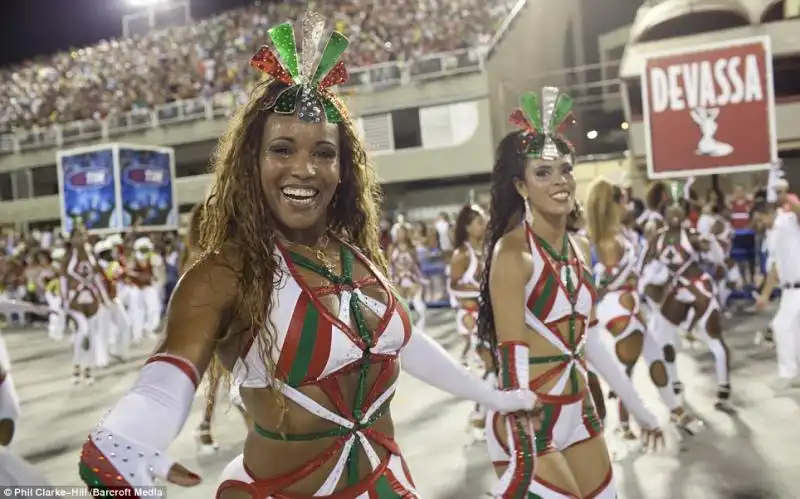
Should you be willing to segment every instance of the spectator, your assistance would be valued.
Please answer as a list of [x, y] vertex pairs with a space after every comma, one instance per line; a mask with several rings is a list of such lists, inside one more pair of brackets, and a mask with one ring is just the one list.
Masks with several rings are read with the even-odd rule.
[[[247, 8], [228, 11], [190, 25], [152, 31], [144, 36], [118, 40], [104, 40], [95, 45], [29, 61], [17, 66], [0, 69], [0, 134], [16, 130], [44, 134], [52, 124], [112, 118], [128, 111], [144, 112], [156, 106], [202, 96], [209, 97], [224, 91], [242, 92], [251, 83], [255, 73], [244, 70], [247, 60], [265, 40], [264, 33], [276, 20], [297, 19], [307, 3], [297, 0], [279, 2], [259, 2]], [[467, 0], [406, 2], [395, 0], [332, 0], [316, 4], [321, 13], [349, 36], [359, 50], [347, 52], [351, 68], [393, 61], [406, 61], [428, 55], [476, 47], [493, 34], [514, 3], [510, 0]]]

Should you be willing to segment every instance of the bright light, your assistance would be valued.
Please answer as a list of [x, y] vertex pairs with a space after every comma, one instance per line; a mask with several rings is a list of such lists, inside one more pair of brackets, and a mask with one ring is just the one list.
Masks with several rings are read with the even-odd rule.
[[629, 128], [629, 123], [627, 122], [622, 122], [620, 126], [622, 130], [628, 130]]
[[587, 132], [586, 137], [591, 140], [597, 138], [598, 134], [599, 133], [595, 130], [590, 130], [592, 131]]
[[151, 7], [164, 2], [166, 0], [127, 0], [127, 2], [130, 6], [138, 8], [147, 7]]

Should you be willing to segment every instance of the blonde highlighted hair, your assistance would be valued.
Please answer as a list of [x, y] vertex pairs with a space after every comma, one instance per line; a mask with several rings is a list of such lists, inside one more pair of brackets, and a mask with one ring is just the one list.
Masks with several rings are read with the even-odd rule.
[[619, 188], [604, 178], [599, 178], [593, 182], [589, 189], [586, 207], [586, 214], [587, 228], [592, 242], [597, 243], [613, 236], [613, 232], [620, 222], [619, 204], [621, 192]]

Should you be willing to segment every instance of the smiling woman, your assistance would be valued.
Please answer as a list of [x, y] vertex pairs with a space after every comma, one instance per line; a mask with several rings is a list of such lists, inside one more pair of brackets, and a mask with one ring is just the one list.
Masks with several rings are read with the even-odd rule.
[[522, 96], [522, 107], [511, 114], [511, 120], [520, 130], [508, 134], [500, 143], [492, 175], [492, 201], [487, 232], [489, 257], [481, 282], [478, 337], [491, 346], [495, 355], [498, 378], [505, 389], [530, 387], [538, 396], [542, 418], [536, 421], [526, 415], [487, 415], [487, 437], [490, 454], [500, 477], [497, 494], [503, 497], [589, 497], [608, 499], [616, 497], [611, 466], [600, 422], [588, 388], [587, 349], [597, 336], [595, 313], [596, 297], [586, 249], [567, 233], [567, 221], [575, 205], [574, 150], [562, 133], [570, 120], [572, 99], [547, 86], [540, 95], [531, 92]]
[[378, 244], [378, 181], [342, 103], [328, 88], [346, 81], [346, 71], [339, 59], [348, 43], [340, 33], [331, 33], [321, 55], [313, 52], [322, 39], [324, 22], [312, 13], [303, 22], [303, 61], [299, 61], [293, 27], [287, 23], [268, 30], [275, 48], [261, 48], [251, 64], [269, 75], [268, 80], [254, 90], [250, 101], [231, 122], [214, 160], [217, 181], [205, 206], [200, 245], [206, 251], [181, 280], [171, 300], [164, 344], [143, 369], [135, 387], [114, 408], [84, 446], [80, 469], [82, 478], [93, 488], [124, 487], [150, 485], [156, 477], [184, 486], [196, 485], [201, 479], [163, 454], [184, 424], [199, 380], [205, 371], [213, 378], [220, 370], [207, 368], [214, 356], [233, 380], [253, 421], [242, 453], [225, 468], [217, 498], [377, 498], [418, 497], [395, 439], [390, 407], [401, 366], [407, 373], [448, 392], [503, 413], [533, 409], [534, 396], [528, 389], [503, 391], [487, 387], [421, 331], [411, 327], [408, 310], [385, 277], [385, 263]]

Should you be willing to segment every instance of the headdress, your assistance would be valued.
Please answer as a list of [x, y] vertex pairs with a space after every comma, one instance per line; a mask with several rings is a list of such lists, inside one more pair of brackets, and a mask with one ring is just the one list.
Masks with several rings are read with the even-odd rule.
[[554, 159], [574, 154], [574, 148], [563, 134], [574, 122], [572, 115], [573, 99], [565, 94], [560, 93], [557, 87], [543, 87], [541, 99], [535, 92], [525, 93], [521, 98], [521, 107], [513, 111], [510, 117], [510, 122], [519, 128], [523, 133], [526, 154], [535, 158], [548, 159]]
[[685, 187], [683, 183], [678, 181], [673, 181], [668, 184], [670, 194], [671, 194], [672, 201], [676, 203], [689, 196], [685, 196]]
[[321, 42], [325, 33], [325, 19], [316, 11], [308, 11], [302, 20], [302, 60], [297, 51], [294, 26], [288, 22], [269, 28], [268, 34], [274, 45], [274, 49], [263, 45], [251, 59], [250, 64], [271, 77], [284, 87], [265, 105], [266, 109], [274, 108], [275, 112], [283, 114], [297, 114], [299, 119], [313, 123], [321, 123], [323, 113], [328, 123], [339, 123], [344, 120], [345, 111], [329, 88], [348, 81], [348, 74], [341, 57], [350, 43], [340, 32], [332, 31], [325, 42], [324, 49], [320, 51]]

